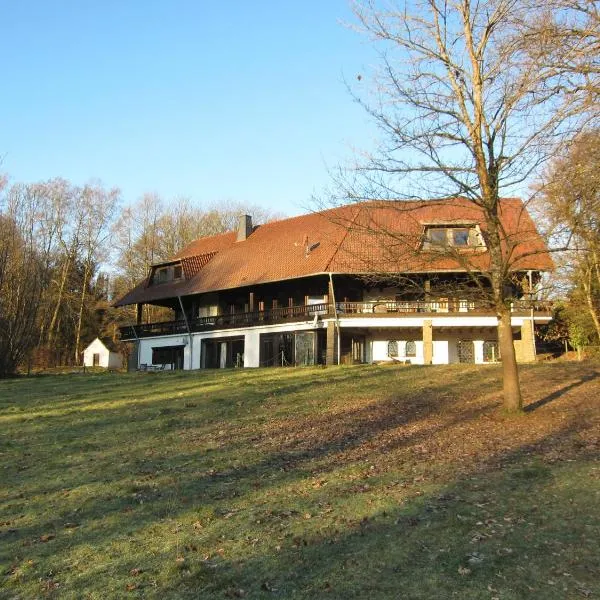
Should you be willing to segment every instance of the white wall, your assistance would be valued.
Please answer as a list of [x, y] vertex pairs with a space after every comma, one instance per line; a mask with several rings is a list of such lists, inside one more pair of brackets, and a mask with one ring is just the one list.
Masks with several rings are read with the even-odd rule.
[[[184, 369], [189, 369], [190, 361], [190, 354], [189, 335], [178, 335], [176, 336], [166, 336], [151, 338], [141, 339], [139, 343], [139, 359], [138, 364], [152, 365], [152, 347], [158, 347], [184, 345]], [[193, 361], [196, 362], [195, 356]]]
[[[399, 356], [394, 359], [402, 362], [408, 360], [414, 364], [424, 364], [423, 341], [415, 337], [414, 332], [403, 331], [401, 327], [373, 333], [367, 340], [367, 353], [366, 358], [367, 362], [381, 362], [395, 360], [388, 356], [388, 341], [398, 341]], [[455, 333], [451, 331], [436, 332], [434, 327], [433, 334], [433, 364], [450, 364], [459, 362], [457, 342], [461, 339], [474, 341], [474, 355], [475, 363], [483, 364], [483, 346], [484, 340], [492, 340], [496, 337], [495, 330], [484, 331], [478, 330], [470, 334], [464, 330], [459, 333]], [[405, 357], [403, 353], [405, 349], [405, 343], [408, 339], [416, 341], [416, 357]], [[476, 335], [479, 339], [474, 339]]]
[[[448, 313], [438, 316], [391, 316], [391, 312], [374, 318], [356, 317], [341, 315], [340, 324], [342, 328], [360, 328], [367, 332], [371, 329], [390, 329], [422, 328], [424, 320], [431, 320], [435, 335], [436, 328], [469, 328], [474, 327], [497, 328], [497, 318], [493, 316], [471, 316], [467, 313]], [[511, 323], [513, 327], [521, 327], [524, 320], [530, 321], [529, 317], [512, 316]], [[535, 316], [535, 324], [542, 324], [550, 321], [550, 317], [541, 317]]]
[[[152, 347], [184, 344], [184, 369], [190, 369], [190, 348], [192, 348], [192, 369], [200, 369], [202, 340], [215, 338], [244, 337], [245, 341], [244, 356], [244, 367], [259, 367], [260, 334], [291, 331], [314, 330], [316, 325], [311, 321], [263, 326], [250, 329], [245, 328], [221, 330], [193, 334], [191, 347], [188, 335], [174, 335], [140, 340], [140, 364], [151, 364], [152, 354]], [[424, 363], [421, 330], [423, 317], [409, 317], [395, 318], [383, 317], [378, 319], [341, 318], [342, 330], [350, 326], [360, 329], [366, 335], [366, 360], [370, 362], [387, 361], [392, 360], [387, 354], [387, 344], [390, 339], [400, 342], [411, 340], [416, 341], [416, 357], [399, 356], [396, 360], [409, 360], [416, 365]], [[438, 317], [433, 319], [433, 364], [458, 363], [457, 343], [458, 339], [473, 339], [477, 336], [475, 343], [475, 361], [479, 363], [483, 362], [483, 339], [495, 339], [496, 317]], [[326, 322], [319, 319], [317, 328], [325, 328]], [[399, 351], [404, 351], [404, 344], [399, 343]], [[436, 326], [444, 327], [444, 331], [436, 330]], [[460, 330], [452, 331], [460, 326]], [[470, 327], [478, 328], [470, 331]]]
[[448, 364], [450, 361], [450, 357], [449, 344], [448, 340], [435, 340], [435, 332], [434, 330], [433, 351], [432, 360], [432, 364]]
[[109, 355], [109, 351], [97, 337], [83, 352], [83, 362], [86, 367], [93, 367], [93, 354], [99, 354], [99, 359], [100, 361], [98, 366], [104, 367], [108, 367]]
[[[237, 338], [244, 337], [245, 341], [244, 356], [244, 367], [259, 367], [260, 339], [260, 334], [291, 331], [315, 330], [314, 318], [309, 321], [285, 324], [269, 325], [250, 329], [241, 328], [237, 329], [217, 330], [209, 332], [192, 334], [192, 344], [189, 343], [189, 336], [185, 334], [140, 339], [139, 348], [139, 359], [138, 364], [152, 365], [152, 347], [179, 345], [185, 344], [184, 351], [184, 370], [190, 369], [190, 346], [192, 350], [192, 369], [201, 369], [201, 361], [202, 341], [209, 339], [223, 339], [233, 337]], [[319, 319], [317, 328], [323, 328], [325, 325], [323, 321]]]
[[474, 343], [474, 355], [475, 363], [478, 364], [483, 364], [483, 346], [484, 340], [475, 340]]
[[[396, 360], [397, 361], [409, 361], [414, 364], [423, 364], [424, 360], [423, 351], [423, 341], [402, 333], [399, 329], [388, 333], [371, 337], [368, 341], [368, 345], [371, 351], [367, 353], [367, 360], [370, 362], [380, 362]], [[416, 345], [416, 356], [408, 357], [404, 355], [406, 341], [415, 341]], [[388, 356], [388, 341], [397, 341], [399, 356], [392, 358]]]

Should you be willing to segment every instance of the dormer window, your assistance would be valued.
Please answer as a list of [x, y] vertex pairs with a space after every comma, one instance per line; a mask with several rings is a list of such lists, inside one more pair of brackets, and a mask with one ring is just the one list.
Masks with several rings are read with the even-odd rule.
[[449, 248], [475, 248], [483, 246], [479, 232], [476, 226], [470, 226], [458, 225], [454, 226], [442, 225], [432, 225], [426, 227], [425, 232], [423, 246], [424, 249], [441, 250]]
[[155, 273], [154, 281], [157, 285], [158, 284], [164, 283], [168, 281], [168, 269], [166, 266], [165, 268], [161, 268], [156, 270]]
[[470, 233], [469, 229], [463, 228], [453, 228], [448, 230], [450, 234], [451, 238], [452, 245], [458, 247], [465, 247], [469, 245], [470, 237]]
[[167, 265], [154, 267], [151, 283], [153, 285], [157, 285], [179, 280], [183, 278], [183, 272], [182, 267], [179, 263], [175, 265]]

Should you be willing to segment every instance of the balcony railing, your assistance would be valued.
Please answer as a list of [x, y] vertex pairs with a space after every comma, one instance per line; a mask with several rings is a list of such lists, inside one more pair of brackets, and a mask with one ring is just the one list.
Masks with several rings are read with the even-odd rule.
[[[334, 306], [327, 303], [274, 308], [269, 310], [201, 317], [186, 320], [180, 320], [125, 326], [120, 328], [122, 340], [169, 335], [177, 335], [221, 329], [236, 328], [289, 322], [313, 320], [315, 316], [332, 317], [357, 317], [374, 318], [388, 316], [414, 315], [416, 313], [459, 313], [493, 314], [493, 309], [488, 305], [467, 300], [430, 300], [426, 301], [382, 301], [360, 302], [339, 302]], [[549, 303], [524, 301], [515, 301], [512, 306], [513, 312], [530, 312], [532, 308], [536, 312], [550, 313], [551, 307]]]
[[[424, 301], [382, 301], [360, 302], [342, 302], [336, 304], [338, 314], [352, 314], [359, 315], [398, 313], [410, 314], [417, 313], [469, 313], [488, 314], [494, 312], [494, 308], [488, 303], [462, 299], [433, 299]], [[551, 312], [551, 303], [539, 301], [519, 300], [511, 302], [512, 312], [529, 312], [532, 308], [537, 312]]]
[[121, 327], [121, 338], [126, 340], [172, 334], [188, 334], [188, 325], [191, 333], [221, 329], [255, 326], [262, 324], [271, 324], [289, 321], [302, 321], [314, 319], [315, 315], [328, 315], [329, 304], [324, 304], [305, 305], [275, 308], [263, 311], [227, 314], [194, 318], [187, 321], [183, 320], [135, 325]]

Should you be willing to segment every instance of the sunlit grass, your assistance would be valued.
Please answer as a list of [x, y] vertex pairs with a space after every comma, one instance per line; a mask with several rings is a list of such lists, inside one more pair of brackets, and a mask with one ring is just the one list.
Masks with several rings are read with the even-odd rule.
[[375, 366], [336, 368], [40, 376], [0, 382], [0, 542], [2, 598], [236, 598], [577, 598], [598, 592], [600, 561], [597, 540], [600, 534], [598, 440], [600, 368], [593, 364], [553, 364], [528, 367], [522, 374], [527, 402], [540, 407], [517, 419], [505, 417], [499, 409], [498, 368]]

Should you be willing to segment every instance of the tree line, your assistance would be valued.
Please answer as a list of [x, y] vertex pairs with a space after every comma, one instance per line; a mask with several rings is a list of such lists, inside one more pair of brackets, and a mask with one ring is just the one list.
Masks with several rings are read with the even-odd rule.
[[134, 204], [124, 205], [119, 190], [93, 181], [81, 187], [59, 178], [37, 183], [9, 183], [5, 176], [0, 182], [0, 377], [12, 374], [20, 368], [81, 364], [83, 348], [96, 336], [118, 339], [118, 325], [134, 317], [125, 310], [115, 311], [110, 304], [145, 277], [151, 264], [166, 260], [193, 240], [234, 229], [239, 213], [250, 211], [258, 222], [269, 220], [277, 215], [259, 207], [230, 202], [225, 205], [200, 206], [185, 198], [167, 202], [156, 194], [145, 194]]

